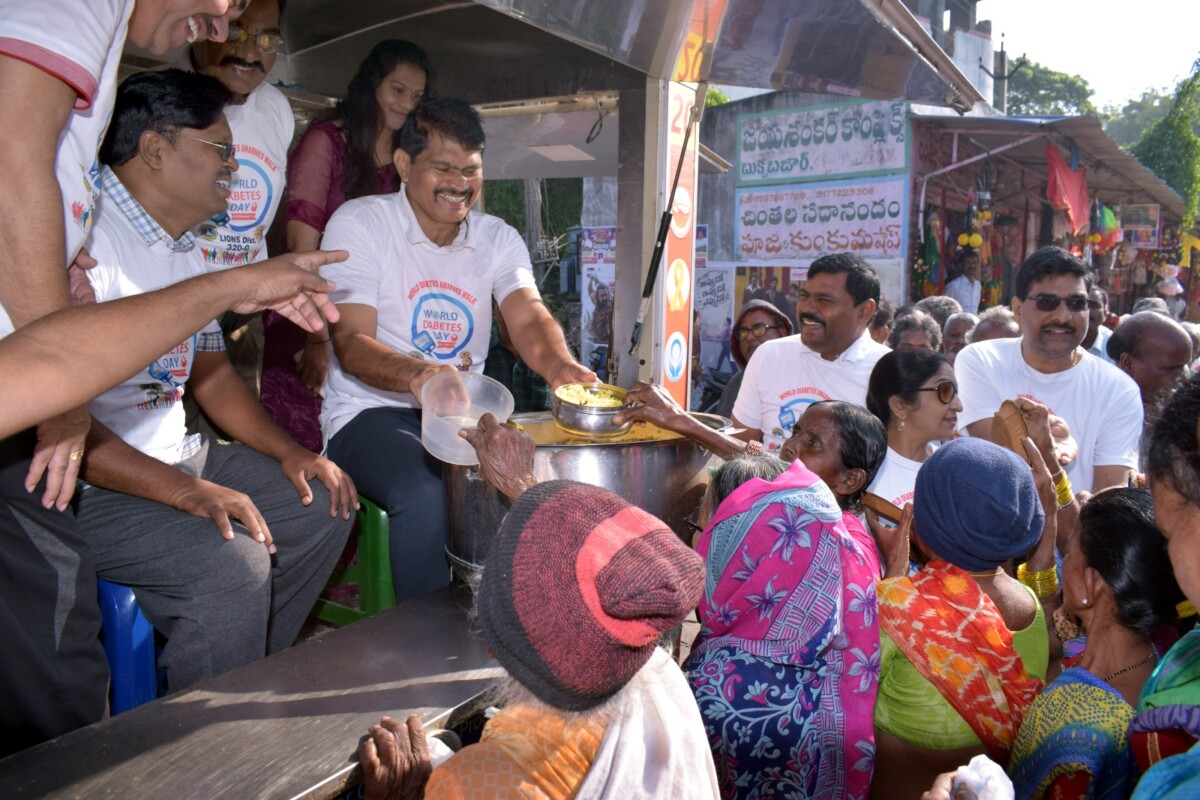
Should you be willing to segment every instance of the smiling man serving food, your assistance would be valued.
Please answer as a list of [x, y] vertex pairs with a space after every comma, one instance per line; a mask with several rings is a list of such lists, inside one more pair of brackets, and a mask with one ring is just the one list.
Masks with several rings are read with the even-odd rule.
[[519, 356], [555, 388], [565, 383], [596, 380], [596, 376], [572, 358], [561, 329], [542, 302], [533, 277], [529, 256], [519, 232], [496, 217], [471, 211], [482, 191], [485, 138], [479, 116], [465, 101], [439, 97], [416, 106], [395, 138], [394, 160], [404, 186], [397, 193], [350, 200], [333, 215], [324, 234], [324, 247], [349, 249], [351, 257], [327, 276], [339, 285], [334, 297], [342, 318], [333, 328], [334, 355], [326, 380], [322, 424], [328, 455], [354, 478], [361, 492], [383, 506], [389, 515], [390, 561], [398, 601], [447, 585], [450, 576], [444, 553], [447, 520], [440, 464], [424, 451], [420, 441], [420, 390], [435, 374], [456, 369], [482, 371], [489, 344], [494, 299]]

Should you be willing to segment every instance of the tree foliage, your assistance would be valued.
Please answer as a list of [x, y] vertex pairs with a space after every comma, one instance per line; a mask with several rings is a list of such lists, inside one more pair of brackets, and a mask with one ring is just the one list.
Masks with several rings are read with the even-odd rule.
[[1007, 113], [1012, 116], [1048, 116], [1097, 114], [1097, 110], [1090, 100], [1093, 92], [1086, 80], [1079, 76], [1055, 71], [1032, 61], [1015, 72], [1008, 81], [1007, 94]]
[[710, 85], [707, 90], [705, 101], [705, 108], [709, 108], [730, 102], [730, 98], [722, 91], [716, 87]]
[[1130, 99], [1121, 106], [1109, 106], [1104, 109], [1101, 115], [1105, 133], [1124, 148], [1137, 141], [1149, 127], [1167, 115], [1174, 94], [1166, 90], [1146, 89], [1139, 98]]
[[1197, 211], [1197, 204], [1200, 199], [1200, 139], [1195, 128], [1200, 120], [1200, 58], [1194, 64], [1190, 76], [1180, 83], [1164, 117], [1150, 126], [1130, 150], [1135, 157], [1178, 193], [1185, 202], [1185, 226], [1190, 225]]

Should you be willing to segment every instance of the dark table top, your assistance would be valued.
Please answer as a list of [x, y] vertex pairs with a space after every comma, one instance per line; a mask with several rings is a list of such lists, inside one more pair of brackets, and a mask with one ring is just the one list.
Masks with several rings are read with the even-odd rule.
[[471, 600], [465, 589], [446, 589], [427, 595], [154, 702], [22, 752], [0, 761], [0, 789], [5, 797], [240, 798], [326, 798], [357, 782], [356, 748], [362, 736], [384, 713], [401, 720], [413, 712], [429, 723], [445, 719], [451, 711], [477, 698], [500, 674], [482, 638], [469, 634], [466, 612]]

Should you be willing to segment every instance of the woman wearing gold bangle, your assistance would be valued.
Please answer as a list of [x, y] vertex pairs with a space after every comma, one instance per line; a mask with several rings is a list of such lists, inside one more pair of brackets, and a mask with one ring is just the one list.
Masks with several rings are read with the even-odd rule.
[[1063, 561], [1063, 604], [1055, 619], [1060, 638], [1075, 638], [1081, 629], [1087, 634], [1087, 648], [1078, 658], [1065, 660], [1066, 670], [1033, 701], [1018, 733], [1009, 769], [1018, 798], [1078, 798], [1099, 796], [1101, 789], [1115, 797], [1127, 797], [1135, 779], [1134, 762], [1125, 737], [1140, 691], [1156, 665], [1151, 638], [1161, 624], [1171, 622], [1182, 593], [1172, 576], [1165, 540], [1154, 524], [1152, 499], [1148, 490], [1108, 489], [1084, 504]]

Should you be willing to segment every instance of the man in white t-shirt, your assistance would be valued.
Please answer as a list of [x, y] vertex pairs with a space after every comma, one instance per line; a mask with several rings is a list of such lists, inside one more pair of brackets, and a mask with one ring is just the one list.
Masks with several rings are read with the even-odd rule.
[[[134, 0], [42, 0], [0, 0], [0, 118], [7, 120], [0, 135], [0, 174], [5, 177], [0, 199], [0, 337], [70, 303], [65, 265], [75, 258], [88, 232], [98, 191], [96, 153], [109, 119], [124, 40], [159, 53], [197, 38], [225, 36], [227, 20], [241, 12], [241, 1], [207, 0], [170, 4], [145, 0], [135, 8]], [[10, 634], [0, 665], [0, 756], [99, 719], [106, 710], [107, 669], [97, 641], [99, 618], [92, 561], [66, 509], [73, 492], [89, 421], [86, 409], [78, 407], [0, 442], [0, 530], [5, 536], [0, 558], [7, 573], [23, 576], [0, 587], [0, 630]]]
[[243, 15], [232, 25], [225, 42], [203, 41], [192, 44], [187, 56], [190, 68], [219, 80], [233, 95], [225, 114], [233, 136], [238, 166], [227, 211], [197, 227], [197, 246], [207, 266], [220, 269], [241, 266], [267, 257], [266, 237], [284, 192], [288, 149], [293, 137], [295, 124], [290, 105], [280, 90], [265, 81], [283, 44], [280, 26], [285, 0], [251, 0]]
[[[205, 41], [195, 42], [181, 59], [181, 67], [217, 78], [233, 95], [225, 114], [232, 132], [238, 165], [227, 210], [196, 227], [197, 249], [210, 269], [225, 270], [268, 258], [266, 237], [284, 193], [288, 150], [296, 127], [289, 103], [280, 90], [265, 81], [283, 44], [280, 24], [286, 0], [251, 0], [244, 13], [231, 26], [225, 42]], [[220, 319], [230, 360], [247, 386], [257, 396], [260, 390], [264, 337], [262, 317], [227, 314]], [[213, 434], [211, 420], [200, 416], [190, 398], [185, 398], [190, 429]]]
[[971, 250], [963, 258], [962, 274], [948, 283], [945, 289], [945, 295], [954, 299], [959, 303], [963, 311], [974, 314], [978, 312], [981, 299], [980, 264], [980, 258], [977, 251]]
[[1088, 328], [1082, 343], [1082, 347], [1093, 355], [1109, 363], [1116, 363], [1107, 353], [1107, 344], [1113, 333], [1112, 329], [1103, 324], [1108, 316], [1108, 297], [1106, 291], [1098, 285], [1093, 285], [1089, 291], [1088, 302]]
[[[1089, 273], [1081, 261], [1060, 248], [1044, 247], [1032, 254], [1019, 268], [1014, 287], [1013, 311], [1021, 327], [1021, 337], [973, 343], [960, 352], [954, 364], [964, 407], [958, 424], [973, 436], [991, 438], [992, 418], [1004, 399], [1026, 398], [1048, 407], [1049, 413], [1064, 418], [1079, 447], [1079, 455], [1065, 468], [1074, 491], [1094, 491], [1113, 486], [1124, 486], [1137, 465], [1143, 413], [1137, 385], [1127, 376], [1091, 355], [1080, 346], [1087, 328]], [[1056, 462], [1052, 450], [1042, 454], [1052, 469]]]
[[[158, 661], [173, 691], [292, 645], [344, 545], [356, 496], [352, 481], [331, 462], [301, 447], [274, 423], [234, 373], [215, 320], [91, 403], [93, 421], [81, 477], [87, 482], [75, 499], [76, 515], [101, 577], [136, 589], [140, 607], [167, 642]], [[205, 273], [191, 230], [227, 203], [234, 166], [232, 138], [222, 112], [229, 92], [212, 77], [175, 70], [135, 74], [119, 86], [112, 122], [101, 149], [101, 196], [88, 247], [97, 264], [87, 274], [99, 302], [146, 292]], [[186, 433], [181, 399], [185, 389], [239, 444]]]
[[450, 577], [444, 554], [447, 519], [440, 463], [424, 452], [420, 440], [419, 396], [422, 386], [436, 374], [457, 370], [481, 371], [488, 351], [494, 298], [519, 356], [554, 388], [571, 381], [595, 381], [595, 375], [573, 360], [561, 329], [539, 298], [525, 244], [515, 229], [493, 216], [469, 212], [482, 191], [484, 135], [477, 113], [464, 101], [438, 97], [415, 108], [398, 134], [394, 159], [404, 186], [395, 194], [365, 197], [347, 202], [332, 216], [324, 235], [324, 246], [351, 251], [351, 257], [327, 275], [339, 285], [334, 297], [342, 317], [332, 330], [335, 356], [326, 379], [321, 423], [329, 456], [352, 475], [361, 492], [385, 508], [389, 517], [391, 567], [398, 600], [445, 586]]
[[879, 299], [878, 275], [860, 258], [849, 253], [821, 256], [811, 264], [797, 306], [800, 334], [764, 343], [749, 363], [733, 410], [734, 424], [745, 429], [739, 438], [762, 441], [767, 452], [777, 453], [791, 433], [791, 428], [811, 403], [823, 400], [843, 400], [863, 406], [870, 374], [877, 360], [890, 350], [872, 339], [868, 327]]

